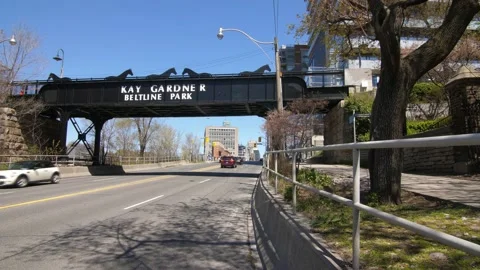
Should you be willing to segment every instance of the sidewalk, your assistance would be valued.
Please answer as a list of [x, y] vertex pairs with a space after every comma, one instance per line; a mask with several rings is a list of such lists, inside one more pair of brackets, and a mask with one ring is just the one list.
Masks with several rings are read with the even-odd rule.
[[[432, 176], [409, 174], [404, 173], [402, 176], [402, 188], [409, 191], [454, 202], [460, 203], [471, 206], [480, 208], [480, 182], [473, 180], [466, 180], [450, 177]], [[301, 164], [301, 168], [315, 168], [323, 172], [334, 176], [334, 181], [337, 183], [351, 183], [352, 179], [352, 167], [344, 165], [320, 164]], [[369, 181], [368, 170], [361, 168], [361, 189], [365, 190], [369, 188]]]

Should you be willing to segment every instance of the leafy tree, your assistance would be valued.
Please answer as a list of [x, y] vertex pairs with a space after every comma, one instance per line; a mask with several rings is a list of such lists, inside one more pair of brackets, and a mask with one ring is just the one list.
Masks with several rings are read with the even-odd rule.
[[419, 82], [414, 85], [410, 94], [410, 103], [415, 110], [420, 112], [420, 118], [428, 120], [436, 119], [448, 110], [448, 106], [446, 106], [447, 101], [447, 97], [445, 92], [443, 86], [439, 84], [431, 82]]
[[[298, 34], [324, 32], [330, 44], [334, 44], [335, 38], [344, 37], [344, 44], [350, 44], [341, 49], [353, 48], [351, 38], [362, 36], [376, 42], [380, 45], [381, 64], [380, 79], [372, 110], [371, 140], [377, 140], [400, 139], [406, 132], [406, 119], [405, 114], [408, 101], [412, 88], [419, 79], [446, 59], [455, 47], [472, 20], [480, 9], [479, 0], [441, 0], [437, 1], [417, 0], [372, 0], [364, 1], [342, 0], [338, 1], [330, 0], [317, 1], [309, 0], [310, 12], [304, 16]], [[376, 149], [370, 151], [369, 164], [372, 191], [377, 193], [381, 202], [401, 203], [401, 175], [403, 167], [403, 149]], [[407, 54], [402, 54], [400, 43], [401, 38], [412, 33], [427, 37], [427, 41]], [[427, 27], [406, 27], [420, 23]]]
[[[345, 100], [345, 107], [346, 112], [352, 114], [354, 110], [355, 113], [364, 114], [371, 114], [374, 98], [374, 96], [370, 93], [359, 93], [354, 95], [348, 96]], [[362, 117], [363, 118], [356, 118], [355, 125], [357, 138], [357, 141], [368, 141], [369, 139], [371, 122], [370, 117], [366, 118]]]

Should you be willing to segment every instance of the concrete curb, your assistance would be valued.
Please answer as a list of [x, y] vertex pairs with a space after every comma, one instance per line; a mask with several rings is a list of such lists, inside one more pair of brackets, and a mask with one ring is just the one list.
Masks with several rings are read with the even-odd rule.
[[149, 170], [157, 168], [162, 168], [176, 166], [184, 165], [189, 163], [183, 161], [177, 162], [170, 162], [150, 164], [131, 165], [117, 166], [113, 165], [103, 166], [86, 166], [64, 167], [59, 167], [62, 178], [95, 175], [121, 175], [130, 172], [145, 170]]
[[311, 235], [309, 232], [308, 220], [300, 215], [293, 215], [290, 207], [271, 194], [260, 176], [257, 182], [252, 200], [252, 217], [257, 247], [264, 269], [350, 269], [344, 261], [338, 256], [327, 249], [323, 240], [317, 235]]

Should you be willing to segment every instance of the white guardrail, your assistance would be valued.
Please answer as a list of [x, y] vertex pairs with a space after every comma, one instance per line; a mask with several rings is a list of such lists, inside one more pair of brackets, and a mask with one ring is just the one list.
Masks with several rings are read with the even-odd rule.
[[[480, 133], [471, 134], [440, 136], [419, 138], [364, 142], [358, 143], [352, 143], [286, 150], [272, 151], [266, 152], [263, 164], [268, 180], [270, 171], [275, 175], [275, 193], [277, 193], [278, 183], [278, 176], [293, 184], [293, 196], [292, 201], [294, 214], [296, 211], [296, 203], [297, 205], [296, 193], [297, 187], [300, 187], [353, 208], [353, 237], [352, 241], [353, 261], [353, 269], [359, 269], [360, 265], [360, 211], [364, 211], [387, 222], [401, 227], [446, 245], [463, 251], [471, 255], [480, 256], [480, 245], [471, 242], [430, 228], [385, 212], [376, 209], [360, 203], [360, 150], [396, 148], [434, 147], [461, 146], [480, 145]], [[353, 150], [353, 201], [349, 199], [321, 190], [314, 188], [296, 181], [295, 166], [295, 162], [292, 163], [292, 179], [278, 173], [278, 154], [283, 153], [291, 153], [293, 162], [296, 158], [297, 153], [311, 151], [319, 151], [321, 150], [325, 151], [332, 150]], [[274, 170], [270, 169], [269, 162], [269, 155], [274, 155]]]

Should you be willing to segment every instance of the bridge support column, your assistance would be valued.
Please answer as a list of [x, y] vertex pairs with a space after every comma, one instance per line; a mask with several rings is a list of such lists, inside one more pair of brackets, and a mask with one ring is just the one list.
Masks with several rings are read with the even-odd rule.
[[60, 142], [62, 149], [62, 154], [66, 154], [67, 148], [67, 136], [68, 122], [70, 118], [71, 114], [71, 112], [69, 111], [61, 111], [59, 112], [60, 126]]
[[104, 123], [109, 119], [103, 118], [92, 118], [91, 120], [94, 125], [95, 129], [95, 139], [94, 143], [93, 160], [93, 165], [100, 165], [101, 163], [100, 151], [101, 145], [101, 133]]

